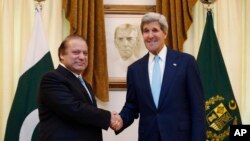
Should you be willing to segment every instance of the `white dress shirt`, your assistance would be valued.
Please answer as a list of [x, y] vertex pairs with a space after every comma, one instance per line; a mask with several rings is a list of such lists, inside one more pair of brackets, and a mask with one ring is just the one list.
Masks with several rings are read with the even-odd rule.
[[[160, 73], [161, 78], [161, 82], [162, 82], [164, 70], [165, 68], [166, 56], [167, 52], [167, 48], [164, 44], [164, 47], [162, 49], [158, 54], [158, 55], [160, 58], [159, 62], [161, 74]], [[155, 61], [154, 63], [154, 59], [155, 55], [149, 52], [149, 56], [148, 67], [149, 78], [150, 80], [150, 85], [153, 85], [151, 84], [152, 82], [153, 68]]]

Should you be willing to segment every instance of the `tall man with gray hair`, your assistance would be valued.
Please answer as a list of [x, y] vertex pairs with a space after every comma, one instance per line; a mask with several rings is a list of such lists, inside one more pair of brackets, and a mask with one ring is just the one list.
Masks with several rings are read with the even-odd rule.
[[121, 124], [111, 127], [116, 130], [117, 135], [118, 134], [133, 123], [134, 119], [139, 118], [139, 130], [138, 141], [205, 141], [205, 104], [202, 85], [201, 82], [198, 67], [194, 57], [188, 54], [175, 51], [168, 46], [165, 45], [165, 39], [167, 38], [168, 26], [166, 19], [162, 14], [150, 12], [145, 14], [142, 18], [141, 23], [141, 30], [145, 45], [148, 51], [148, 53], [140, 59], [128, 67], [127, 78], [127, 94], [125, 103], [120, 113], [122, 120]]

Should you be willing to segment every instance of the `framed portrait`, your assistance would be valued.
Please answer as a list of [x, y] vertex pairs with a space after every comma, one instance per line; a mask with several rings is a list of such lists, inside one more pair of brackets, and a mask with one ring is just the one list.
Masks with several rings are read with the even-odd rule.
[[[135, 6], [134, 8], [130, 8], [134, 6], [122, 6], [122, 8], [118, 5], [113, 5], [109, 6], [105, 5], [105, 24], [106, 38], [107, 56], [108, 70], [109, 82], [109, 86], [110, 90], [126, 90], [126, 81], [127, 67], [147, 53], [147, 51], [144, 45], [140, 28], [141, 17], [142, 17], [144, 13], [148, 12], [149, 6]], [[152, 6], [151, 9], [152, 11]]]

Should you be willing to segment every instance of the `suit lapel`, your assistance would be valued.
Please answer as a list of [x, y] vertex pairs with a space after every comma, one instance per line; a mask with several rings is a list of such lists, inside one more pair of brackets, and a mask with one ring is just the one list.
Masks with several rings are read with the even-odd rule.
[[165, 63], [165, 67], [163, 77], [161, 89], [159, 102], [158, 109], [160, 109], [162, 104], [164, 101], [164, 100], [167, 96], [167, 92], [171, 85], [172, 85], [172, 81], [173, 81], [175, 76], [176, 70], [178, 66], [178, 62], [177, 62], [175, 53], [170, 49], [168, 48], [166, 61]]
[[[90, 93], [91, 97], [91, 100], [88, 95], [88, 97], [91, 103], [93, 103], [96, 107], [97, 105], [95, 98], [94, 93], [91, 87], [88, 83], [88, 82], [84, 80], [87, 87]], [[86, 92], [86, 93], [88, 92], [84, 89]], [[93, 101], [91, 101], [92, 98]]]
[[[91, 86], [87, 83], [88, 82], [84, 80], [86, 86], [88, 90], [88, 91], [86, 90], [86, 89], [81, 83], [78, 79], [78, 78], [75, 77], [75, 79], [76, 79], [79, 86], [79, 89], [80, 87], [83, 95], [84, 93], [84, 95], [88, 100], [88, 102], [94, 105], [96, 105], [96, 102], [94, 96], [93, 89], [92, 91]], [[91, 95], [89, 96], [88, 92], [89, 91], [90, 94]], [[91, 96], [91, 99], [90, 97], [90, 96]]]
[[92, 100], [93, 98], [93, 103], [91, 100], [88, 94], [86, 89], [83, 87], [81, 83], [75, 75], [71, 72], [65, 68], [60, 65], [59, 65], [57, 69], [58, 72], [63, 75], [67, 78], [69, 79], [70, 83], [73, 83], [76, 89], [79, 89], [79, 87], [81, 91], [84, 96], [87, 97], [89, 103], [96, 105], [96, 103], [93, 93], [92, 89], [91, 89], [89, 84], [84, 80], [86, 85], [87, 86], [89, 91], [91, 95]]

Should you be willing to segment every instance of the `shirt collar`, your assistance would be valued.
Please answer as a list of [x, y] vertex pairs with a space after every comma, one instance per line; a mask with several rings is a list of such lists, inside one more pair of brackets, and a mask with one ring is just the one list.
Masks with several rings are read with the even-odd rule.
[[[166, 45], [164, 45], [160, 52], [157, 54], [164, 63], [166, 59], [167, 49]], [[149, 53], [149, 62], [151, 62], [152, 63], [154, 59], [154, 57], [157, 55], [155, 55], [150, 52]]]
[[60, 63], [61, 66], [68, 70], [74, 75], [78, 78], [81, 77], [82, 77], [82, 76], [75, 73], [70, 70], [62, 63]]

